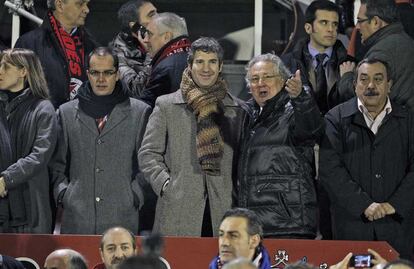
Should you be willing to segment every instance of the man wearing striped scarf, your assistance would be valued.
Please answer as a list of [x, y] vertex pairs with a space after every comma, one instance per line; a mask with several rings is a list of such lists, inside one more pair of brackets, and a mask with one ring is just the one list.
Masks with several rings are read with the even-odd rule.
[[188, 66], [184, 71], [179, 91], [158, 98], [153, 112], [148, 123], [142, 146], [139, 153], [139, 158], [145, 177], [151, 184], [158, 197], [154, 227], [154, 231], [167, 235], [188, 236], [207, 236], [216, 235], [222, 216], [232, 205], [232, 195], [237, 162], [238, 144], [241, 134], [241, 126], [244, 113], [237, 99], [229, 94], [227, 85], [221, 75], [223, 54], [222, 48], [214, 38], [200, 38], [191, 45], [188, 60]]

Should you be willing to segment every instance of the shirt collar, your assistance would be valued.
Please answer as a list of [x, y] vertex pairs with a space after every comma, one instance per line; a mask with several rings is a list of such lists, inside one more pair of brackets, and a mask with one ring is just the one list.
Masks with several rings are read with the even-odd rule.
[[[322, 53], [318, 51], [318, 50], [311, 46], [311, 45], [310, 41], [308, 44], [308, 48], [309, 52], [311, 55], [314, 60], [317, 57], [315, 56]], [[327, 56], [324, 61], [325, 62], [331, 58], [333, 51], [333, 47], [328, 47], [323, 53], [325, 53]]]
[[[368, 110], [363, 103], [359, 98], [357, 98], [358, 106], [359, 111], [365, 115], [369, 116], [371, 119], [371, 116], [368, 111]], [[386, 115], [392, 112], [392, 108], [391, 104], [390, 99], [391, 98], [387, 97], [387, 101], [385, 106], [383, 110], [380, 113], [384, 111], [385, 109]]]

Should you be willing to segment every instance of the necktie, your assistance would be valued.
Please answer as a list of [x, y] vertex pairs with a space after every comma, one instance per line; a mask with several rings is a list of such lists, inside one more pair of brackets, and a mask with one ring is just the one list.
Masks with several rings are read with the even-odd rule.
[[103, 129], [107, 121], [107, 117], [108, 118], [106, 115], [105, 117], [96, 119], [98, 130], [100, 134]]
[[328, 111], [327, 100], [327, 83], [324, 65], [323, 64], [324, 59], [328, 56], [324, 53], [322, 54], [317, 54], [316, 57], [317, 64], [315, 72], [316, 76], [316, 86], [314, 92], [316, 101], [321, 112], [324, 114]]

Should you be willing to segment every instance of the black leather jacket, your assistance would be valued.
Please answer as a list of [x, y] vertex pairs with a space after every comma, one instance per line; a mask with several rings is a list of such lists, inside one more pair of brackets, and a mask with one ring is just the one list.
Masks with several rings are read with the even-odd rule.
[[291, 99], [284, 89], [274, 97], [268, 101], [259, 116], [259, 107], [253, 99], [247, 103], [247, 108], [250, 115], [243, 141], [241, 157], [239, 163], [239, 194], [238, 199], [240, 207], [245, 207], [255, 211], [262, 221], [265, 237], [311, 238], [315, 237], [317, 224], [316, 218], [317, 210], [317, 203], [314, 182], [314, 159], [313, 148], [316, 140], [323, 134], [324, 128], [323, 119], [311, 95], [305, 90], [297, 97]]

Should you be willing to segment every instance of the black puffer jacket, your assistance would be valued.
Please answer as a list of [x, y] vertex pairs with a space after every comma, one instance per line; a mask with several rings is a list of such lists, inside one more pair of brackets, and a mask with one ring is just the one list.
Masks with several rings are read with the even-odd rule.
[[262, 221], [265, 237], [312, 238], [316, 236], [316, 225], [317, 203], [314, 182], [314, 161], [313, 148], [316, 140], [323, 134], [324, 128], [323, 119], [313, 99], [309, 93], [304, 91], [296, 98], [291, 99], [284, 89], [274, 97], [268, 101], [259, 116], [259, 108], [254, 99], [248, 102], [247, 107], [250, 118], [247, 125], [242, 147], [242, 153], [239, 163], [239, 206], [254, 210]]

